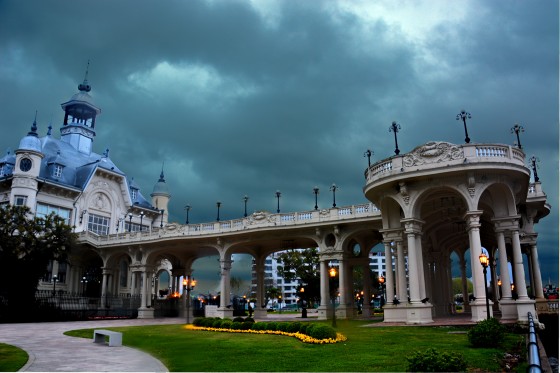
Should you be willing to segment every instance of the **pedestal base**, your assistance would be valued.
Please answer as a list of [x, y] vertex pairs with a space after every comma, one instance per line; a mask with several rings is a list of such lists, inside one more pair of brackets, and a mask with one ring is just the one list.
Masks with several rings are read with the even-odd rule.
[[265, 319], [268, 317], [268, 313], [266, 308], [256, 308], [254, 311], [254, 316], [252, 316], [256, 319]]
[[478, 299], [470, 303], [471, 311], [471, 321], [477, 322], [493, 317], [492, 307], [493, 303], [492, 301], [489, 301], [489, 309], [490, 315], [487, 314], [486, 304], [486, 300], [483, 299], [479, 300]]
[[138, 318], [141, 319], [153, 319], [154, 317], [154, 309], [152, 308], [139, 308], [138, 311]]
[[433, 322], [432, 315], [432, 304], [428, 303], [402, 303], [397, 305], [387, 304], [383, 307], [384, 313], [384, 318], [383, 322], [402, 322], [408, 324], [427, 324]]
[[538, 316], [536, 312], [535, 304], [535, 300], [534, 300], [528, 298], [524, 299], [520, 299], [516, 300], [517, 312], [517, 322], [528, 324], [528, 313], [530, 312], [535, 320], [535, 322], [538, 321]]
[[223, 319], [233, 319], [233, 309], [231, 308], [218, 308], [217, 313], [218, 317], [219, 317]]
[[501, 318], [503, 320], [516, 320], [517, 318], [517, 310], [516, 301], [511, 299], [501, 299], [499, 303], [501, 312], [502, 313]]

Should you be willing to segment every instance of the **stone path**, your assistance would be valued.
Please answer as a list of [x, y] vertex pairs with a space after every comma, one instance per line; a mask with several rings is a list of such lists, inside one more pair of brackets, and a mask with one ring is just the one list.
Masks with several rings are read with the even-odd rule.
[[[54, 372], [58, 371], [75, 372], [101, 372], [114, 371], [125, 372], [129, 371], [142, 372], [148, 371], [155, 372], [164, 372], [169, 371], [160, 361], [150, 355], [139, 350], [123, 346], [119, 347], [110, 347], [100, 344], [94, 344], [92, 339], [79, 338], [66, 336], [63, 332], [76, 329], [93, 328], [102, 328], [122, 326], [130, 326], [172, 324], [182, 324], [184, 320], [176, 318], [168, 318], [164, 319], [144, 319], [93, 321], [42, 323], [28, 323], [0, 324], [0, 342], [16, 346], [26, 351], [29, 356], [29, 361], [20, 371], [31, 371]], [[125, 334], [122, 341], [126, 341]]]

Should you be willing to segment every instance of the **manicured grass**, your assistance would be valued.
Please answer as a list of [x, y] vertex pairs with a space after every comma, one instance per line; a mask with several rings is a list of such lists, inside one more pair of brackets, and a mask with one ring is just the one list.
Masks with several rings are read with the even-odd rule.
[[[110, 328], [123, 332], [123, 344], [149, 352], [165, 364], [170, 371], [342, 371], [405, 371], [407, 366], [406, 357], [416, 350], [424, 351], [431, 346], [439, 351], [459, 352], [463, 354], [472, 370], [493, 371], [500, 371], [499, 358], [505, 350], [501, 349], [477, 349], [470, 347], [466, 334], [457, 333], [468, 329], [445, 327], [364, 327], [368, 322], [339, 320], [337, 331], [348, 337], [346, 342], [329, 345], [315, 345], [303, 343], [293, 338], [283, 336], [212, 332], [188, 330], [182, 325], [168, 325]], [[507, 334], [503, 349], [510, 350], [523, 341], [523, 335]], [[91, 338], [93, 329], [70, 331], [68, 335]]]
[[27, 362], [29, 357], [27, 353], [23, 350], [17, 347], [8, 344], [0, 343], [0, 372], [13, 372], [17, 371], [24, 366]]

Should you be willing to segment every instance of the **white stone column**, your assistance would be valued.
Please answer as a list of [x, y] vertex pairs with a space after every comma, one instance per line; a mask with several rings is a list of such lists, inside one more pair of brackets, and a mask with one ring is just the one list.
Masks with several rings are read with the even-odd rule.
[[385, 260], [386, 270], [385, 274], [386, 280], [385, 284], [386, 286], [386, 299], [387, 303], [391, 303], [393, 301], [395, 293], [394, 290], [394, 277], [392, 265], [392, 257], [390, 241], [383, 242], [385, 250]]
[[512, 235], [512, 239], [513, 259], [515, 267], [515, 284], [519, 300], [527, 300], [528, 298], [525, 277], [525, 272], [523, 264], [523, 261], [519, 236], [519, 231], [514, 229], [511, 233]]
[[539, 261], [538, 258], [537, 245], [533, 243], [530, 247], [531, 252], [532, 264], [532, 270], [534, 278], [535, 288], [535, 295], [537, 299], [544, 299], [544, 296], [542, 280]]
[[148, 281], [148, 277], [147, 270], [144, 268], [142, 271], [142, 276], [141, 297], [141, 308], [147, 308], [148, 304], [147, 293]]
[[461, 280], [462, 289], [463, 301], [463, 307], [466, 313], [468, 310], [470, 313], [469, 295], [468, 290], [468, 286], [466, 272], [466, 261], [464, 257], [464, 253], [462, 253], [460, 257]]
[[417, 303], [421, 303], [419, 283], [420, 282], [418, 270], [418, 261], [416, 245], [416, 238], [415, 240], [416, 233], [414, 232], [412, 227], [407, 227], [406, 231], [408, 246], [409, 273], [409, 281], [410, 301], [412, 304]]
[[347, 261], [342, 259], [338, 261], [339, 265], [339, 269], [338, 282], [339, 287], [340, 299], [339, 298], [341, 308], [346, 307], [348, 302], [347, 303], [348, 295], [348, 280]]
[[367, 256], [365, 262], [362, 267], [363, 269], [363, 276], [364, 284], [363, 293], [362, 318], [369, 318], [371, 311], [370, 305], [371, 297], [371, 279], [369, 263], [369, 256]]
[[482, 248], [480, 236], [480, 217], [482, 213], [481, 211], [468, 211], [466, 214], [467, 228], [469, 235], [471, 263], [471, 269], [473, 277], [473, 281], [475, 301], [471, 303], [471, 307], [472, 321], [480, 321], [492, 316], [492, 310], [491, 306], [492, 302], [488, 299], [490, 316], [486, 313], [486, 292], [485, 288], [487, 285], [484, 280], [483, 268], [479, 260], [479, 256], [482, 252]]
[[423, 251], [421, 241], [421, 234], [419, 233], [415, 235], [415, 245], [417, 253], [418, 276], [419, 284], [419, 296], [421, 300], [427, 297], [426, 292], [425, 270], [424, 272], [425, 267], [423, 257]]
[[503, 231], [497, 231], [496, 236], [498, 244], [498, 248], [500, 273], [500, 278], [502, 282], [501, 289], [501, 300], [511, 300], [512, 296], [510, 279], [508, 262], [507, 259], [507, 255], [505, 239]]
[[108, 282], [109, 271], [107, 268], [103, 268], [102, 271], [102, 284], [101, 299], [101, 303], [100, 301], [101, 308], [105, 308], [107, 306], [106, 303], [106, 298], [108, 290], [107, 288]]
[[221, 275], [220, 290], [221, 288], [220, 307], [223, 308], [227, 308], [227, 306], [231, 306], [230, 303], [230, 272], [232, 265], [232, 261], [228, 259], [220, 260], [221, 271]]
[[329, 283], [328, 266], [328, 260], [320, 259], [320, 299], [319, 314], [319, 318], [324, 320], [329, 317], [328, 312], [330, 305]]
[[396, 241], [397, 247], [397, 263], [398, 289], [397, 293], [399, 300], [406, 302], [408, 297], [407, 290], [406, 272], [405, 257], [403, 246], [403, 241]]
[[255, 306], [254, 311], [255, 318], [266, 318], [267, 316], [266, 302], [265, 275], [265, 265], [266, 257], [265, 255], [255, 258], [256, 286], [256, 302]]

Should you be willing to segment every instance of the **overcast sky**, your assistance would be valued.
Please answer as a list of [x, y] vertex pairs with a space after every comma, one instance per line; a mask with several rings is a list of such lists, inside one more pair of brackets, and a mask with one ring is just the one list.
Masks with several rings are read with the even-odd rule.
[[399, 147], [403, 153], [431, 140], [464, 144], [463, 125], [454, 118], [462, 108], [473, 114], [467, 126], [472, 142], [515, 143], [510, 129], [516, 122], [524, 126], [521, 141], [527, 155], [540, 157], [539, 175], [553, 210], [538, 226], [541, 268], [544, 282], [558, 282], [558, 102], [559, 10], [557, 1], [326, 1], [204, 0], [180, 1], [40, 1], [0, 0], [0, 150], [16, 149], [20, 138], [28, 132], [37, 109], [40, 136], [51, 122], [57, 135], [64, 116], [59, 104], [68, 101], [83, 79], [88, 59], [91, 94], [102, 111], [96, 122], [95, 152], [102, 153], [108, 146], [111, 158], [126, 174], [134, 177], [147, 199], [164, 163], [165, 179], [171, 190], [170, 220], [185, 222], [184, 205], [191, 204], [190, 221], [194, 223], [216, 220], [216, 201], [222, 201], [221, 220], [242, 217], [244, 195], [249, 196], [248, 210], [276, 210], [275, 190], [281, 190], [281, 211], [310, 210], [314, 205], [313, 186], [320, 187], [320, 208], [333, 204], [328, 188], [334, 182], [340, 187], [336, 197], [339, 206], [366, 202], [363, 193], [366, 148], [374, 151], [373, 162], [393, 155], [393, 134], [387, 130], [393, 120], [400, 124]]

